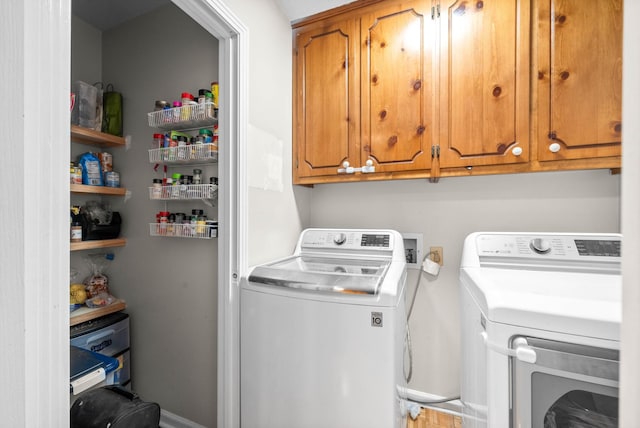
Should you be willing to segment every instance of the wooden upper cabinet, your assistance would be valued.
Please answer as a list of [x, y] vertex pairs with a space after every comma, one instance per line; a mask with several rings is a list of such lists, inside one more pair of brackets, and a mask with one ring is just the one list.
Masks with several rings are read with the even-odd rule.
[[358, 163], [360, 158], [358, 141], [359, 105], [358, 93], [359, 87], [359, 69], [357, 48], [359, 35], [354, 20], [347, 20], [332, 24], [323, 24], [306, 27], [294, 32], [294, 98], [295, 102], [294, 143], [294, 183], [298, 178], [328, 175], [336, 175], [343, 162]]
[[[471, 1], [460, 0], [456, 1], [441, 1], [439, 5], [440, 44], [438, 96], [440, 168], [527, 163], [530, 158], [529, 126], [530, 26], [530, 2], [526, 0], [479, 0]], [[507, 167], [503, 172], [510, 172]]]
[[400, 2], [374, 10], [361, 18], [361, 90], [360, 94], [361, 110], [361, 162], [371, 159], [377, 172], [417, 170], [428, 170], [431, 165], [431, 150], [433, 130], [432, 108], [433, 98], [432, 94], [433, 86], [432, 54], [434, 46], [434, 24], [430, 14], [430, 4], [424, 0]]
[[544, 0], [539, 2], [538, 44], [538, 159], [542, 161], [566, 159], [582, 159], [598, 157], [617, 156], [621, 154], [622, 35], [622, 0]]

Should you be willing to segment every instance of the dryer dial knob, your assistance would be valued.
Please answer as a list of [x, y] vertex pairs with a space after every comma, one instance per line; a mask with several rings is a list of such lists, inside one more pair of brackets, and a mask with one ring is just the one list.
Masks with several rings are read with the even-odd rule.
[[551, 246], [550, 242], [545, 239], [541, 238], [535, 238], [530, 241], [530, 246], [534, 252], [538, 253], [539, 254], [545, 254], [550, 252], [551, 250]]
[[338, 233], [338, 234], [334, 236], [333, 240], [336, 245], [341, 245], [345, 243], [347, 238], [345, 233]]

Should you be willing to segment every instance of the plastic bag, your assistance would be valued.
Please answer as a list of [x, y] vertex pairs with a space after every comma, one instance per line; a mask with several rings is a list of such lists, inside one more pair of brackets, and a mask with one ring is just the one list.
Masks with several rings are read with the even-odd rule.
[[83, 206], [83, 211], [88, 217], [91, 222], [98, 225], [107, 225], [111, 224], [112, 220], [113, 213], [111, 209], [103, 203], [96, 201], [87, 201], [84, 207]]
[[109, 294], [108, 278], [104, 273], [105, 270], [109, 261], [113, 259], [113, 254], [98, 253], [96, 254], [90, 254], [86, 257], [91, 269], [92, 275], [85, 279], [84, 284], [86, 289], [88, 300], [101, 294]]
[[86, 185], [103, 186], [102, 170], [99, 159], [94, 153], [88, 152], [81, 155], [79, 160], [79, 164], [82, 169], [82, 184]]
[[117, 300], [111, 295], [107, 293], [101, 293], [96, 296], [89, 299], [85, 302], [88, 307], [93, 308], [108, 306]]

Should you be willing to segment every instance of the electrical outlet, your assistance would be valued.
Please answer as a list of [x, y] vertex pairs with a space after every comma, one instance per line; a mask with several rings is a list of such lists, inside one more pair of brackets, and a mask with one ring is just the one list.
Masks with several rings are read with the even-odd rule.
[[429, 257], [433, 262], [437, 263], [441, 266], [443, 266], [444, 262], [443, 255], [443, 248], [441, 247], [430, 247]]

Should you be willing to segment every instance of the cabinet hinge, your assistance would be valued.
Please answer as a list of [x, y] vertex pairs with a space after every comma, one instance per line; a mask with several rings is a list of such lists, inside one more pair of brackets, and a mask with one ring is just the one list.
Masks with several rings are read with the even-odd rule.
[[431, 153], [432, 159], [437, 158], [439, 159], [440, 155], [440, 147], [439, 145], [435, 145], [431, 147]]
[[431, 19], [433, 20], [437, 18], [440, 18], [440, 5], [438, 2], [436, 5], [431, 7]]

